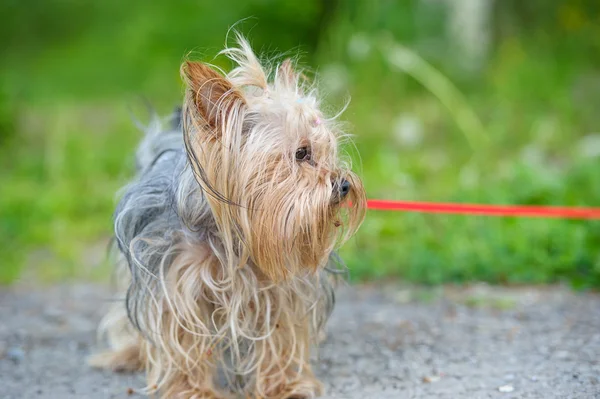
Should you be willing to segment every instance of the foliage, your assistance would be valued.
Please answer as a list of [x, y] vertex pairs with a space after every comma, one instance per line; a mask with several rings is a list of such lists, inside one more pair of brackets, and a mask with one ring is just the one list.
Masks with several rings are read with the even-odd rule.
[[[600, 104], [600, 76], [597, 69], [600, 46], [600, 13], [593, 1], [503, 1], [494, 21], [494, 43], [486, 66], [477, 73], [461, 70], [460, 54], [445, 32], [446, 11], [436, 2], [425, 1], [279, 2], [265, 0], [214, 2], [63, 2], [0, 2], [0, 38], [5, 49], [0, 53], [0, 281], [14, 281], [25, 267], [46, 278], [103, 275], [104, 269], [90, 269], [101, 256], [110, 231], [110, 218], [116, 192], [132, 171], [131, 152], [140, 136], [131, 121], [130, 108], [143, 121], [139, 95], [149, 100], [162, 115], [168, 113], [180, 98], [179, 63], [186, 54], [210, 59], [223, 45], [228, 27], [248, 16], [256, 16], [237, 25], [267, 54], [282, 49], [305, 54], [304, 60], [317, 69], [334, 109], [352, 93], [352, 101], [344, 117], [350, 121], [360, 155], [351, 151], [372, 198], [519, 204], [600, 205], [600, 140], [596, 134], [600, 120], [594, 105]], [[342, 251], [354, 279], [394, 276], [430, 284], [482, 280], [499, 283], [548, 283], [567, 280], [580, 287], [600, 287], [599, 222], [528, 219], [507, 219], [370, 212], [361, 231]], [[390, 62], [391, 50], [400, 45], [429, 67], [412, 72]], [[466, 112], [481, 123], [461, 124]]]

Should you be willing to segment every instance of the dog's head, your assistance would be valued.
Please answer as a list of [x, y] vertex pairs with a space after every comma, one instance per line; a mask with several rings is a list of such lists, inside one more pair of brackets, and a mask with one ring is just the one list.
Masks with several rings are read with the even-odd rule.
[[222, 51], [238, 65], [226, 75], [203, 63], [187, 61], [182, 65], [182, 74], [187, 86], [184, 107], [184, 131], [189, 161], [209, 203], [225, 248], [231, 251], [242, 265], [251, 260], [273, 282], [285, 279], [295, 272], [314, 271], [323, 266], [334, 247], [355, 232], [364, 217], [365, 195], [361, 181], [339, 157], [338, 142], [343, 136], [333, 119], [328, 119], [321, 111], [316, 89], [302, 74], [295, 71], [292, 62], [288, 59], [270, 71], [260, 63], [245, 40], [239, 37], [239, 46]]

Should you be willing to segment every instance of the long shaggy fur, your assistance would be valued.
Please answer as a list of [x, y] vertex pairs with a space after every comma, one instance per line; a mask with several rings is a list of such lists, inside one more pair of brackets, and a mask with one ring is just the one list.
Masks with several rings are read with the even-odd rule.
[[[206, 64], [186, 61], [181, 70], [187, 88], [182, 111], [167, 128], [157, 120], [151, 124], [137, 152], [138, 176], [125, 190], [114, 217], [120, 284], [127, 295], [105, 317], [99, 330], [107, 336], [111, 350], [92, 359], [93, 365], [120, 370], [147, 369], [148, 382], [146, 392], [159, 392], [162, 398], [216, 398], [235, 392], [265, 398], [314, 397], [322, 391], [309, 366], [310, 354], [334, 306], [334, 293], [326, 267], [335, 257], [333, 250], [357, 229], [364, 215], [364, 192], [359, 180], [339, 157], [338, 143], [343, 137], [334, 120], [325, 118], [320, 111], [316, 87], [295, 70], [288, 59], [272, 71], [260, 63], [245, 40], [239, 36], [239, 46], [222, 52], [238, 65], [224, 77]], [[339, 190], [345, 180], [351, 188], [345, 197]], [[305, 159], [296, 159], [298, 149], [307, 150]]]

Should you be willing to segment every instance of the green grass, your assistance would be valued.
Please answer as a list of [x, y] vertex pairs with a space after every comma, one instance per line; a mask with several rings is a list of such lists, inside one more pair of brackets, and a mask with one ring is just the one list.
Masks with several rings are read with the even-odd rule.
[[[327, 15], [316, 1], [304, 7], [277, 7], [257, 1], [243, 7], [222, 7], [184, 3], [180, 6], [103, 3], [87, 10], [59, 4], [39, 6], [39, 34], [22, 31], [21, 22], [34, 17], [17, 7], [0, 14], [13, 16], [14, 23], [4, 30], [22, 40], [6, 40], [8, 51], [1, 55], [0, 73], [0, 282], [12, 282], [26, 271], [51, 280], [105, 275], [106, 266], [93, 267], [109, 236], [116, 191], [132, 173], [132, 152], [139, 137], [131, 122], [129, 107], [143, 120], [138, 94], [150, 100], [160, 113], [168, 113], [181, 97], [178, 64], [188, 51], [211, 57], [222, 45], [227, 26], [252, 13], [259, 18], [242, 24], [258, 47], [268, 51], [298, 46], [326, 80], [332, 104], [339, 104], [349, 92], [353, 99], [344, 117], [350, 121], [360, 155], [352, 154], [371, 198], [494, 203], [503, 204], [600, 205], [600, 157], [586, 155], [583, 138], [599, 130], [600, 119], [593, 104], [600, 104], [597, 64], [600, 32], [591, 23], [578, 30], [565, 33], [560, 24], [544, 34], [524, 32], [501, 38], [482, 73], [464, 75], [455, 56], [444, 41], [438, 11], [418, 9], [412, 0], [399, 4], [362, 2], [341, 6], [334, 15]], [[578, 287], [600, 287], [600, 222], [408, 214], [371, 211], [359, 233], [341, 251], [355, 280], [395, 277], [428, 284], [477, 281], [517, 284], [569, 282]], [[402, 44], [419, 63], [417, 68], [390, 62], [391, 51]], [[41, 23], [68, 12], [74, 13], [64, 27]], [[351, 41], [361, 44], [362, 53], [348, 48]], [[403, 139], [401, 126], [416, 133]], [[294, 21], [294, 29], [281, 29], [285, 21]], [[322, 16], [327, 25], [314, 28]]]

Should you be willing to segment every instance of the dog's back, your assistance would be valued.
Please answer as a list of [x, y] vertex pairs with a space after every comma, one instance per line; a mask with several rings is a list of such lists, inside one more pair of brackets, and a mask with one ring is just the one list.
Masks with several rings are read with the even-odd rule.
[[154, 115], [148, 126], [140, 126], [144, 133], [144, 137], [140, 143], [136, 152], [136, 167], [139, 174], [142, 174], [158, 160], [164, 153], [174, 151], [182, 151], [184, 146], [181, 125], [181, 108], [178, 107], [167, 120], [167, 126], [158, 116]]
[[[128, 312], [134, 324], [138, 324], [135, 309], [154, 284], [153, 277], [159, 274], [160, 259], [175, 241], [170, 236], [183, 230], [182, 224], [175, 205], [178, 183], [186, 165], [186, 161], [180, 111], [176, 110], [169, 118], [164, 119], [154, 116], [148, 125], [141, 128], [145, 134], [137, 148], [135, 158], [137, 175], [130, 184], [125, 187], [114, 214], [114, 225], [115, 241], [130, 271], [132, 278], [127, 297]], [[149, 246], [147, 240], [162, 243]]]

